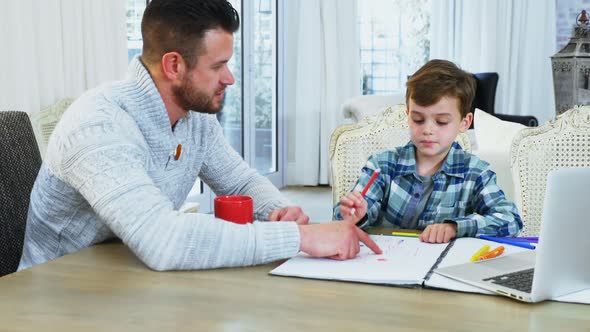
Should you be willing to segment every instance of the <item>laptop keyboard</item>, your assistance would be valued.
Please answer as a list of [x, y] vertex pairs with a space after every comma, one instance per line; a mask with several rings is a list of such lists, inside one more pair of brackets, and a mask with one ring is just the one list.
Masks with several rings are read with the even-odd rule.
[[532, 283], [534, 272], [534, 268], [523, 270], [519, 271], [483, 279], [485, 281], [489, 281], [495, 284], [525, 292], [530, 294], [532, 287]]

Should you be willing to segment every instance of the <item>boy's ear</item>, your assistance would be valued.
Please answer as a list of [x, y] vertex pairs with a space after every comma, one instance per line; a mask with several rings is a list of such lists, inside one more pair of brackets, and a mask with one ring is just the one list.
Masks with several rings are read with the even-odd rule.
[[473, 120], [473, 114], [474, 113], [470, 112], [461, 120], [460, 131], [462, 133], [463, 133], [468, 130]]

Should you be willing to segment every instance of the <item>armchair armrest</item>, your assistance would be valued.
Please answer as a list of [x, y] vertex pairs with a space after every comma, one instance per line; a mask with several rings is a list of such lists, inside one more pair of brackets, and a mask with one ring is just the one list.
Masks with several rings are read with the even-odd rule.
[[502, 120], [519, 123], [529, 127], [537, 127], [538, 125], [538, 121], [536, 117], [528, 115], [517, 115], [497, 114], [497, 113], [493, 115]]

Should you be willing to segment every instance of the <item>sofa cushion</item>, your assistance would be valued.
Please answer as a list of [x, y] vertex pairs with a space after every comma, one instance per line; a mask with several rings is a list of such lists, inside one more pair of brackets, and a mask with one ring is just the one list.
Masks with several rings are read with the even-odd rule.
[[474, 116], [474, 125], [477, 144], [489, 148], [498, 149], [509, 153], [511, 143], [517, 132], [527, 127], [519, 123], [504, 121], [490, 114], [479, 109], [476, 109]]
[[496, 117], [476, 108], [474, 116], [474, 127], [476, 142], [473, 153], [490, 164], [491, 169], [496, 172], [498, 185], [505, 193], [507, 198], [514, 200], [514, 185], [511, 172], [510, 159], [510, 152], [512, 141], [518, 132], [527, 126], [518, 123], [500, 120]]

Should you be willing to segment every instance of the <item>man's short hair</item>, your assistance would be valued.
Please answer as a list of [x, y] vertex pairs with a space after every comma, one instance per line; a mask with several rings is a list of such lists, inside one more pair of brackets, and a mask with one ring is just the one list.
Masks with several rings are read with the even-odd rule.
[[143, 15], [141, 27], [143, 42], [142, 60], [147, 63], [159, 63], [163, 55], [169, 52], [178, 52], [188, 64], [190, 69], [195, 65], [198, 56], [206, 52], [203, 43], [204, 34], [209, 30], [220, 28], [229, 33], [237, 31], [240, 25], [238, 13], [227, 0], [151, 0], [147, 6]]
[[410, 99], [420, 106], [429, 106], [434, 104], [444, 97], [450, 97], [459, 99], [459, 111], [462, 118], [472, 111], [471, 106], [475, 95], [476, 87], [476, 83], [472, 74], [461, 69], [450, 61], [435, 59], [428, 62], [412, 75], [406, 84], [407, 88], [406, 95], [406, 104], [409, 105]]

